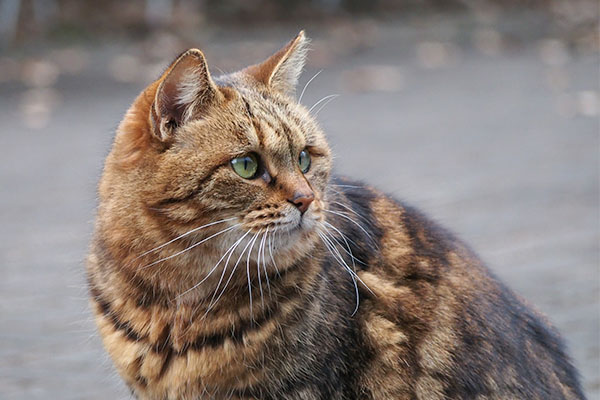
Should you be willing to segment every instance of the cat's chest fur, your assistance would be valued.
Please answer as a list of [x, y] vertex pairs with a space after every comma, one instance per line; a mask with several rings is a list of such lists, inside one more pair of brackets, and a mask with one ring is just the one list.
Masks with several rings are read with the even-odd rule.
[[[505, 398], [519, 394], [528, 398], [544, 398], [545, 391], [562, 391], [564, 398], [577, 398], [575, 377], [566, 370], [558, 338], [509, 291], [495, 281], [468, 251], [415, 211], [398, 205], [384, 196], [354, 185], [347, 188], [340, 186], [335, 200], [340, 204], [331, 211], [347, 210], [330, 221], [339, 232], [329, 231], [329, 243], [347, 243], [347, 253], [330, 252], [326, 244], [270, 280], [271, 294], [254, 292], [254, 313], [251, 322], [246, 315], [211, 335], [203, 331], [203, 321], [191, 321], [178, 332], [191, 331], [195, 325], [203, 333], [195, 335], [176, 335], [165, 330], [176, 329], [177, 321], [190, 316], [165, 310], [127, 309], [127, 300], [114, 300], [122, 309], [110, 310], [99, 301], [94, 304], [106, 345], [121, 372], [140, 398], [213, 398], [297, 399], [352, 399], [473, 398], [477, 396]], [[344, 218], [349, 215], [370, 217], [370, 223], [354, 224], [359, 220]], [[341, 260], [351, 267], [353, 256], [357, 287]], [[115, 313], [129, 316], [128, 322], [110, 316]], [[150, 327], [144, 337], [135, 327]], [[541, 386], [530, 383], [534, 378], [545, 383]], [[361, 305], [356, 310], [356, 287]]]
[[[264, 293], [253, 292], [253, 314], [249, 313], [249, 295], [240, 293], [241, 308], [230, 313], [218, 308], [221, 318], [211, 318], [191, 307], [149, 301], [143, 302], [127, 291], [102, 289], [107, 282], [93, 272], [90, 281], [93, 308], [106, 347], [121, 374], [137, 396], [150, 399], [206, 398], [307, 399], [334, 399], [357, 398], [356, 380], [369, 352], [361, 336], [359, 325], [361, 318], [355, 311], [355, 288], [352, 281], [323, 247], [286, 269], [271, 275], [268, 292], [265, 284]], [[98, 240], [90, 265], [91, 270], [114, 262]]]

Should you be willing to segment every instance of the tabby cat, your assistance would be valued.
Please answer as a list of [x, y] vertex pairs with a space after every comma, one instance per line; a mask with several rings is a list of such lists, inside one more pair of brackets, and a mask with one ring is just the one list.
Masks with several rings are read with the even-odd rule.
[[326, 139], [309, 111], [292, 98], [304, 62], [308, 41], [302, 33], [262, 63], [216, 78], [211, 77], [202, 51], [191, 49], [179, 56], [160, 78], [140, 93], [119, 126], [99, 186], [99, 205], [87, 270], [92, 308], [102, 340], [118, 371], [137, 399], [584, 399], [577, 375], [566, 354], [561, 339], [546, 321], [494, 277], [465, 245], [415, 210], [366, 185], [331, 176], [332, 158]]

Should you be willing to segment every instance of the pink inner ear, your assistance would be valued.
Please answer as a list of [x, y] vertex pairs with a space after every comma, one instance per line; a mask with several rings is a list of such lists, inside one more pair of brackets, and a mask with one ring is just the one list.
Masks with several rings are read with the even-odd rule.
[[206, 88], [201, 86], [206, 86], [208, 72], [203, 57], [198, 57], [194, 54], [186, 54], [179, 59], [168, 74], [160, 88], [157, 97], [158, 110], [162, 118], [166, 118], [169, 122], [179, 126], [183, 121], [185, 112]]
[[173, 124], [178, 127], [183, 121], [183, 116], [186, 109], [186, 105], [179, 101], [180, 95], [177, 82], [178, 78], [173, 77], [172, 79], [167, 79], [163, 84], [160, 91], [157, 96], [157, 105], [160, 116], [167, 119], [169, 124]]
[[152, 113], [155, 123], [155, 135], [164, 141], [171, 133], [174, 128], [183, 124], [191, 115], [192, 107], [194, 113], [209, 106], [216, 98], [219, 92], [210, 76], [204, 56], [199, 50], [191, 49], [178, 58], [166, 73], [155, 97], [155, 108]]

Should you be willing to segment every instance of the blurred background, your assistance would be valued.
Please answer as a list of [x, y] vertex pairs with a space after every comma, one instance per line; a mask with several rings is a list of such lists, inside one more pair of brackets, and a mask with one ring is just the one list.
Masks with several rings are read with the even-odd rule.
[[590, 400], [600, 398], [599, 143], [599, 70], [598, 1], [581, 0], [372, 0], [220, 0], [134, 0], [130, 1], [0, 0], [0, 218], [0, 399], [126, 399], [130, 396], [104, 353], [87, 308], [83, 261], [91, 234], [96, 202], [96, 184], [118, 122], [139, 91], [154, 79], [178, 53], [191, 46], [203, 49], [214, 74], [232, 71], [267, 57], [303, 28], [312, 39], [312, 49], [300, 89], [319, 71], [301, 99], [309, 107], [327, 95], [340, 94], [317, 115], [333, 146], [337, 173], [369, 182], [418, 207], [465, 239], [502, 279], [546, 314], [564, 335]]

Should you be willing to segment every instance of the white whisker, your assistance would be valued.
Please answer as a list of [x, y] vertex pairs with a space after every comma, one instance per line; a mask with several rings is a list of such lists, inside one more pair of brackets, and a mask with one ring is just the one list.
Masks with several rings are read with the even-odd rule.
[[324, 102], [317, 110], [314, 114], [314, 116], [317, 116], [323, 108], [327, 106], [331, 101], [335, 100], [335, 99], [340, 96], [337, 96], [333, 97]]
[[339, 257], [343, 262], [344, 266], [348, 268], [348, 271], [354, 275], [358, 280], [358, 281], [362, 283], [369, 292], [374, 295], [375, 294], [371, 290], [362, 280], [357, 274], [356, 272], [349, 268], [349, 267], [341, 255], [341, 254], [337, 248], [333, 243], [327, 236], [328, 235], [324, 233], [324, 235], [328, 240], [331, 245], [333, 245], [336, 252]]
[[280, 273], [276, 263], [273, 256], [272, 251], [272, 245], [271, 236], [275, 234], [275, 232], [268, 238], [269, 246], [269, 254], [272, 262], [276, 270], [277, 275], [280, 276]]
[[163, 244], [145, 252], [140, 255], [133, 260], [134, 261], [146, 255], [161, 249], [170, 244], [178, 240], [198, 231], [205, 228], [218, 224], [225, 222], [231, 221], [237, 219], [237, 217], [229, 218], [209, 223], [193, 229], [185, 233], [180, 235], [173, 239]]
[[[350, 240], [352, 242], [349, 238], [348, 240], [345, 235], [338, 229], [327, 221], [322, 222], [333, 229], [340, 235], [345, 244], [347, 249], [346, 251], [342, 245], [342, 249], [347, 252], [346, 253], [350, 255], [353, 265], [354, 269], [356, 267], [354, 263], [355, 260], [360, 263], [366, 266], [367, 264], [363, 262], [359, 259], [354, 256], [348, 241]], [[339, 243], [339, 242], [331, 233], [327, 228], [326, 226], [322, 226], [330, 233], [331, 237]]]
[[190, 250], [211, 239], [226, 232], [231, 231], [242, 224], [236, 224], [212, 235], [176, 253], [158, 260], [140, 268], [141, 269], [145, 269], [162, 262], [171, 259], [180, 255]]
[[300, 103], [307, 88], [310, 84], [323, 70], [319, 70], [312, 78], [308, 80], [308, 81], [305, 85], [301, 93], [297, 102]]
[[324, 209], [324, 211], [340, 216], [348, 220], [360, 228], [371, 240], [376, 246], [376, 243], [372, 237], [366, 229], [364, 228], [357, 222], [353, 219], [348, 216], [344, 213], [343, 212], [335, 211]]
[[[184, 295], [193, 290], [199, 286], [209, 278], [212, 274], [218, 267], [225, 257], [229, 254], [231, 255], [237, 246], [249, 232], [248, 230], [244, 235], [231, 245], [228, 249], [213, 267], [212, 267], [204, 278], [192, 287], [188, 289], [182, 293], [175, 298], [178, 298]], [[224, 272], [226, 267], [227, 263], [225, 265]], [[229, 262], [229, 257], [228, 260]]]
[[214, 300], [217, 294], [219, 288], [223, 280], [229, 264], [229, 262], [237, 247], [248, 234], [250, 234], [250, 231], [248, 231], [234, 243], [234, 247], [227, 257], [224, 267], [219, 280], [209, 304]]
[[263, 237], [262, 252], [262, 262], [263, 268], [265, 275], [267, 286], [269, 294], [269, 298], [271, 298], [271, 291], [269, 278], [266, 267], [265, 254], [266, 241], [268, 234], [269, 227], [267, 225], [266, 231]]
[[[359, 307], [360, 301], [358, 286], [356, 282], [355, 273], [351, 270], [333, 244], [323, 233], [319, 232], [319, 235], [327, 248], [332, 255], [348, 272], [352, 280], [355, 287], [356, 306], [351, 316], [355, 315]], [[336, 251], [337, 255], [333, 253]]]
[[332, 203], [336, 204], [344, 208], [358, 217], [368, 222], [368, 220], [364, 216], [359, 214], [354, 210], [350, 207], [338, 201], [332, 201]]
[[[370, 293], [374, 295], [373, 291], [367, 286], [357, 274], [357, 273], [350, 268], [335, 245], [328, 237], [326, 233], [321, 231], [317, 231], [319, 235], [330, 252], [335, 259], [347, 270], [351, 277], [355, 285], [356, 294], [357, 298], [357, 305], [352, 315], [352, 316], [357, 312], [359, 304], [359, 297], [358, 286], [356, 282], [358, 280]], [[332, 252], [335, 251], [335, 254]]]
[[362, 187], [354, 185], [338, 184], [330, 184], [330, 186], [342, 187], [355, 188], [360, 188], [358, 189], [362, 188]]
[[[210, 303], [203, 317], [201, 318], [205, 318], [208, 313], [217, 303], [224, 293], [232, 278], [241, 260], [247, 249], [250, 245], [252, 243], [252, 239], [250, 239], [241, 252], [224, 286], [222, 290], [216, 299], [212, 298]], [[216, 295], [216, 290], [215, 293]], [[214, 299], [214, 303], [213, 300]]]
[[263, 236], [259, 242], [259, 245], [257, 253], [257, 274], [261, 299], [262, 308], [264, 309], [264, 301], [262, 285], [261, 276], [260, 264], [261, 248], [265, 233]]
[[333, 94], [324, 97], [315, 103], [308, 111], [310, 114], [313, 109], [324, 101], [326, 101], [329, 99], [334, 98], [340, 96], [337, 94]]
[[252, 245], [248, 251], [247, 262], [246, 273], [247, 271], [247, 278], [249, 294], [249, 304], [251, 320], [252, 321], [254, 320], [253, 315], [253, 308], [252, 287], [250, 275], [250, 260], [252, 251], [255, 243], [258, 237], [262, 230], [261, 228], [254, 237], [252, 241]]

